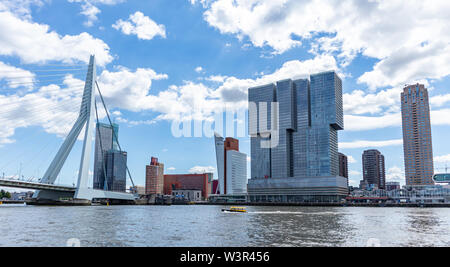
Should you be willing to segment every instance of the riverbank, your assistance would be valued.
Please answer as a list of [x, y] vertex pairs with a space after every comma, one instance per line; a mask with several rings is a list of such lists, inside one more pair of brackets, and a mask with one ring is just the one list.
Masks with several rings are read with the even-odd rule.
[[380, 207], [378, 208], [387, 207], [403, 207], [408, 208], [415, 207], [438, 208], [450, 208], [450, 203], [389, 203], [246, 203], [241, 202], [235, 203], [209, 203], [203, 202], [201, 203], [196, 203], [196, 205], [215, 205], [238, 206], [268, 206], [266, 207], [275, 206], [298, 207]]
[[109, 202], [109, 205], [105, 202], [95, 203], [91, 203], [87, 201], [74, 201], [48, 202], [20, 201], [4, 201], [2, 205], [15, 204], [40, 205], [41, 206], [83, 206], [100, 205], [123, 206], [131, 206], [129, 205], [138, 206], [168, 206], [172, 205], [177, 206], [187, 205], [210, 206], [242, 206], [269, 207], [273, 206], [288, 207], [372, 207], [377, 208], [389, 207], [391, 208], [396, 207], [413, 208], [411, 207], [432, 208], [450, 208], [450, 203], [273, 203], [269, 202], [265, 203], [236, 202], [222, 203], [200, 202], [181, 203], [161, 204], [148, 204], [142, 201], [136, 201], [134, 204], [132, 203]]

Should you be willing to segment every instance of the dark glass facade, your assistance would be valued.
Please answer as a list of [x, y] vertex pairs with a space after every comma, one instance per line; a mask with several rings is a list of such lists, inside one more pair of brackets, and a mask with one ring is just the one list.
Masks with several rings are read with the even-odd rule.
[[105, 157], [106, 169], [106, 178], [107, 184], [109, 191], [122, 192], [126, 192], [126, 177], [127, 169], [126, 171], [127, 165], [127, 152], [119, 151], [115, 150], [111, 150], [106, 153]]
[[110, 124], [97, 123], [96, 128], [95, 150], [94, 159], [93, 189], [105, 190], [109, 190], [109, 188], [105, 187], [105, 172], [107, 167], [104, 161], [106, 155], [108, 151], [113, 150], [118, 150], [118, 143], [117, 141], [119, 128], [117, 124], [109, 125]]
[[[251, 179], [249, 183], [249, 191], [250, 199], [280, 199], [287, 201], [313, 198], [320, 195], [320, 200], [333, 200], [347, 193], [347, 179], [339, 176], [338, 131], [344, 129], [343, 116], [342, 87], [342, 81], [334, 71], [311, 75], [310, 79], [290, 80], [284, 80], [276, 83], [249, 89], [249, 130], [251, 138]], [[271, 143], [271, 147], [262, 147], [262, 141]], [[273, 105], [279, 109], [272, 109]]]
[[363, 171], [363, 180], [365, 184], [370, 185], [376, 185], [380, 189], [386, 189], [385, 161], [385, 159], [381, 152], [377, 150], [365, 150], [362, 157]]

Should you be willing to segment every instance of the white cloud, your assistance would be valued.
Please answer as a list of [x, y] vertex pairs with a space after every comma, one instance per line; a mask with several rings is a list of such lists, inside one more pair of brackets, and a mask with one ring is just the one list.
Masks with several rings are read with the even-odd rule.
[[396, 139], [394, 140], [374, 141], [369, 141], [361, 140], [350, 142], [340, 142], [339, 144], [339, 148], [341, 149], [345, 149], [366, 148], [375, 148], [391, 146], [396, 146], [403, 145], [403, 140], [401, 139]]
[[169, 171], [174, 171], [177, 169], [174, 167], [170, 167], [166, 169]]
[[141, 12], [137, 12], [130, 15], [128, 21], [119, 20], [112, 26], [114, 29], [119, 30], [123, 33], [127, 35], [137, 35], [138, 38], [144, 40], [150, 40], [157, 36], [161, 36], [162, 38], [166, 38], [166, 33], [164, 24], [159, 25], [147, 16], [146, 16]]
[[450, 102], [450, 94], [447, 94], [443, 95], [438, 95], [434, 96], [429, 99], [431, 107], [432, 106], [437, 107], [441, 107], [445, 105], [446, 103]]
[[108, 45], [101, 40], [95, 38], [87, 33], [82, 33], [78, 35], [68, 35], [62, 36], [55, 32], [49, 30], [49, 25], [35, 23], [21, 19], [9, 12], [0, 12], [0, 55], [9, 56], [17, 56], [21, 59], [23, 63], [44, 63], [50, 61], [60, 61], [66, 63], [72, 63], [75, 61], [88, 62], [90, 54], [96, 54], [97, 63], [102, 67], [114, 59], [110, 54]]
[[31, 88], [34, 80], [35, 74], [25, 70], [12, 66], [11, 66], [0, 61], [0, 81], [4, 80], [7, 81], [7, 84], [9, 88], [17, 88], [23, 86], [29, 88]]
[[359, 83], [366, 83], [371, 88], [375, 88], [389, 86], [400, 86], [406, 83], [413, 84], [425, 79], [438, 79], [450, 75], [450, 51], [449, 40], [447, 41], [428, 43], [422, 46], [414, 44], [412, 46], [402, 47], [397, 51], [392, 51], [392, 54], [388, 57], [375, 64], [372, 71], [364, 73], [358, 80]]
[[40, 7], [41, 6], [46, 2], [48, 2], [48, 0], [2, 0], [0, 3], [0, 11], [8, 11], [24, 19], [31, 19], [31, 6], [36, 6]]
[[0, 122], [2, 126], [0, 129], [0, 144], [14, 143], [12, 138], [17, 128], [24, 128], [34, 126], [41, 126], [46, 132], [60, 136], [65, 136], [69, 131], [78, 115], [83, 90], [84, 82], [73, 78], [70, 74], [64, 78], [64, 86], [51, 85], [42, 87], [35, 91], [23, 95], [15, 94], [6, 96], [0, 94], [0, 106], [2, 106], [2, 111], [0, 115]]
[[399, 113], [390, 114], [379, 116], [365, 116], [345, 115], [344, 118], [345, 122], [344, 123], [346, 131], [360, 131], [380, 129], [390, 127], [401, 127], [402, 123], [401, 114]]
[[189, 171], [189, 173], [195, 174], [210, 173], [214, 173], [216, 169], [212, 166], [194, 166], [196, 167], [192, 167]]
[[435, 164], [436, 163], [450, 163], [450, 154], [447, 155], [440, 156], [436, 156], [434, 159]]
[[445, 125], [450, 125], [450, 109], [442, 109], [440, 110], [432, 110], [431, 113], [431, 124], [434, 125], [442, 126]]
[[195, 71], [198, 73], [199, 73], [203, 72], [203, 68], [200, 66], [196, 68], [195, 67]]
[[[367, 84], [372, 87], [396, 86], [422, 79], [441, 78], [450, 74], [450, 56], [448, 28], [450, 27], [450, 2], [445, 0], [413, 0], [406, 3], [401, 0], [360, 1], [356, 0], [314, 0], [308, 1], [286, 0], [277, 1], [269, 0], [213, 0], [201, 2], [205, 9], [204, 18], [210, 25], [225, 34], [232, 34], [244, 41], [246, 37], [256, 47], [271, 47], [275, 53], [282, 53], [294, 47], [299, 46], [306, 40], [312, 42], [312, 53], [337, 54], [343, 67], [351, 62], [355, 56], [359, 54], [380, 60], [373, 69], [360, 77], [359, 82]], [[192, 5], [200, 1], [191, 0]]]
[[[151, 79], [162, 79], [168, 77], [161, 74], [156, 74], [153, 70], [148, 77], [141, 77], [143, 73], [139, 74], [137, 73], [125, 75], [118, 73], [113, 73], [109, 74], [106, 72], [100, 76], [99, 80], [103, 87], [110, 92], [105, 93], [106, 97], [111, 99], [111, 102], [114, 107], [125, 107], [134, 111], [149, 110], [160, 113], [152, 122], [159, 120], [205, 120], [212, 119], [213, 113], [226, 107], [236, 110], [247, 108], [247, 99], [248, 88], [260, 85], [271, 83], [288, 78], [296, 79], [299, 78], [305, 78], [314, 73], [333, 69], [337, 69], [336, 62], [332, 56], [320, 56], [303, 61], [295, 60], [286, 62], [283, 66], [271, 74], [261, 75], [255, 79], [241, 79], [234, 77], [230, 77], [220, 76], [221, 78], [214, 79], [214, 83], [211, 87], [203, 83], [198, 83], [190, 81], [186, 81], [181, 85], [172, 85], [166, 91], [161, 91], [157, 94], [150, 94]], [[130, 94], [128, 90], [135, 91]], [[130, 83], [135, 83], [132, 85], [127, 85]], [[110, 79], [105, 79], [110, 76]]]
[[361, 176], [361, 172], [353, 170], [349, 171], [349, 176]]
[[98, 77], [99, 86], [107, 104], [110, 109], [117, 108], [126, 109], [132, 111], [140, 111], [152, 108], [154, 96], [149, 95], [149, 93], [153, 80], [159, 80], [168, 78], [167, 74], [157, 74], [154, 70], [150, 69], [139, 68], [135, 72], [123, 67], [118, 67], [118, 71], [114, 72], [106, 70], [101, 73]]
[[346, 114], [358, 115], [365, 114], [376, 114], [388, 112], [400, 112], [400, 95], [402, 90], [398, 88], [393, 88], [388, 90], [383, 90], [376, 93], [368, 93], [361, 90], [355, 90], [350, 93], [343, 94], [343, 100], [344, 110]]
[[87, 19], [84, 24], [85, 26], [89, 27], [93, 26], [96, 21], [98, 20], [98, 16], [101, 12], [101, 10], [96, 6], [100, 4], [107, 5], [114, 5], [125, 2], [127, 0], [68, 0], [69, 2], [74, 3], [81, 3], [81, 7], [82, 11], [79, 13], [87, 17]]
[[397, 166], [395, 166], [393, 167], [388, 169], [387, 173], [386, 174], [386, 182], [399, 182], [404, 184], [405, 182], [405, 175], [403, 169]]
[[356, 159], [352, 156], [347, 156], [348, 163], [352, 164], [357, 163]]

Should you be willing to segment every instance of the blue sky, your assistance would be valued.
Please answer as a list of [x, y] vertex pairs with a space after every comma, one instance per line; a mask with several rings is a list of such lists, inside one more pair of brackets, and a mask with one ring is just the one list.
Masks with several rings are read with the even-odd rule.
[[[450, 127], [450, 38], [448, 34], [450, 5], [447, 1], [359, 1], [229, 0], [52, 0], [5, 0], [0, 2], [0, 115], [0, 173], [10, 176], [41, 177], [77, 116], [89, 53], [96, 53], [98, 65], [98, 80], [114, 119], [120, 126], [119, 138], [122, 146], [128, 153], [129, 166], [136, 184], [144, 184], [145, 166], [153, 155], [165, 164], [166, 173], [186, 173], [204, 169], [213, 171], [216, 166], [213, 140], [209, 138], [175, 138], [170, 130], [173, 121], [190, 119], [211, 120], [213, 112], [226, 106], [235, 110], [246, 109], [247, 88], [287, 78], [303, 78], [312, 73], [335, 69], [344, 81], [345, 130], [339, 133], [340, 151], [350, 156], [349, 170], [352, 185], [357, 185], [361, 179], [361, 156], [364, 149], [377, 148], [385, 155], [388, 181], [398, 181], [404, 184], [401, 118], [399, 98], [403, 85], [422, 82], [430, 89], [433, 143], [436, 172], [441, 172], [450, 161], [450, 145], [447, 141]], [[76, 182], [81, 142], [77, 142], [57, 182], [67, 184]], [[241, 150], [249, 155], [250, 149], [248, 138], [240, 138]]]

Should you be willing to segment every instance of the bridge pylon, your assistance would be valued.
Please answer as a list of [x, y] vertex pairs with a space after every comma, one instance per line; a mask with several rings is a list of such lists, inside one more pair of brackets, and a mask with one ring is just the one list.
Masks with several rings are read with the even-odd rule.
[[54, 184], [76, 141], [84, 128], [84, 138], [80, 163], [77, 186], [75, 192], [62, 192], [46, 190], [40, 190], [35, 192], [33, 198], [37, 200], [50, 200], [57, 201], [63, 198], [70, 198], [82, 200], [103, 199], [136, 200], [135, 196], [131, 194], [125, 193], [96, 190], [88, 187], [89, 175], [89, 169], [92, 153], [92, 147], [93, 131], [95, 128], [95, 97], [96, 71], [95, 56], [91, 55], [79, 114], [78, 118], [41, 180], [41, 183], [48, 184]]

